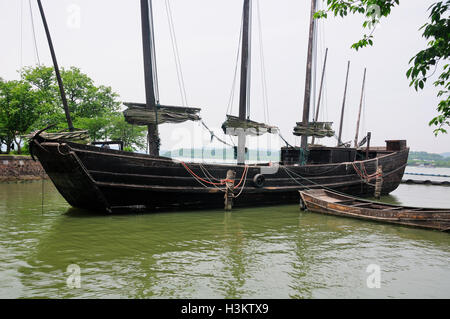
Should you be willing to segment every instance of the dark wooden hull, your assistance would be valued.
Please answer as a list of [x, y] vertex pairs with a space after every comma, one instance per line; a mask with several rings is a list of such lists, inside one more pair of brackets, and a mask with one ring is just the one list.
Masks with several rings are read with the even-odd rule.
[[406, 226], [445, 231], [450, 231], [450, 209], [439, 209], [429, 208], [409, 207], [382, 203], [370, 201], [348, 196], [323, 189], [300, 191], [302, 202], [309, 211], [331, 215], [348, 217], [387, 223], [397, 224]]
[[[38, 158], [48, 175], [64, 198], [73, 206], [93, 210], [109, 211], [117, 207], [139, 206], [151, 209], [176, 208], [207, 208], [224, 206], [224, 186], [201, 185], [186, 169], [180, 162], [169, 158], [152, 156], [60, 141], [48, 141], [38, 135], [29, 141], [31, 153]], [[264, 174], [265, 180], [261, 188], [253, 182], [254, 175], [261, 173], [261, 169], [269, 166], [249, 165], [244, 188], [239, 197], [233, 201], [236, 207], [298, 203], [298, 191], [307, 188], [328, 187], [348, 194], [360, 196], [374, 196], [373, 180], [369, 183], [364, 182], [356, 172], [351, 163], [327, 164], [298, 166], [292, 165], [280, 166], [275, 174]], [[388, 194], [397, 188], [402, 179], [408, 156], [409, 148], [400, 151], [388, 153], [375, 159], [370, 159], [362, 162], [369, 174], [374, 173], [378, 164], [383, 166], [383, 181], [382, 194]], [[185, 163], [196, 174], [206, 179], [204, 169], [217, 179], [225, 179], [228, 169], [236, 171], [236, 185], [246, 168], [242, 165], [206, 164]], [[361, 162], [356, 162], [360, 168]], [[240, 187], [235, 192], [240, 192]]]

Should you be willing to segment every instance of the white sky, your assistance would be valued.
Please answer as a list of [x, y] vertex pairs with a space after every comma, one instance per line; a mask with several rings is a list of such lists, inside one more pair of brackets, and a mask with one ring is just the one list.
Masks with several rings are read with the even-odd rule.
[[[354, 139], [363, 70], [367, 66], [366, 99], [362, 130], [372, 132], [372, 145], [384, 145], [385, 139], [407, 139], [411, 149], [439, 153], [450, 151], [450, 135], [435, 137], [428, 123], [436, 114], [437, 92], [430, 80], [424, 91], [417, 92], [410, 87], [405, 75], [408, 68], [408, 62], [426, 43], [418, 30], [428, 19], [427, 9], [435, 0], [402, 0], [400, 4], [375, 32], [375, 46], [355, 53], [349, 46], [368, 31], [362, 29], [362, 17], [330, 18], [320, 23], [319, 53], [322, 59], [325, 47], [329, 48], [326, 82], [325, 103], [320, 119], [335, 122], [334, 129], [338, 131], [347, 61], [351, 60], [350, 76], [343, 133], [343, 141], [349, 141]], [[64, 67], [77, 66], [98, 84], [110, 85], [123, 101], [145, 102], [139, 4], [139, 0], [42, 0], [52, 36], [59, 64]], [[232, 83], [242, 10], [242, 0], [170, 0], [178, 43], [189, 105], [202, 108], [201, 114], [206, 123], [218, 133], [225, 116]], [[279, 126], [284, 137], [292, 143], [300, 143], [291, 133], [296, 121], [301, 121], [310, 5], [310, 0], [259, 0], [260, 5], [269, 102], [270, 123]], [[22, 66], [36, 64], [28, 0], [0, 0], [0, 77], [8, 80], [18, 78], [17, 70]], [[154, 8], [158, 71], [161, 103], [168, 105], [180, 105], [181, 101], [170, 39], [164, 0], [154, 0]], [[195, 122], [179, 125], [160, 125], [162, 149], [192, 145], [185, 137], [195, 131], [194, 145], [209, 146], [208, 134]], [[264, 121], [262, 101], [256, 4], [254, 5], [253, 26], [251, 118], [258, 121]], [[36, 1], [32, 2], [40, 59], [46, 65], [52, 64]], [[336, 139], [322, 139], [321, 144], [334, 145]], [[232, 113], [237, 114], [237, 98]], [[275, 138], [271, 143], [273, 147], [279, 140]]]

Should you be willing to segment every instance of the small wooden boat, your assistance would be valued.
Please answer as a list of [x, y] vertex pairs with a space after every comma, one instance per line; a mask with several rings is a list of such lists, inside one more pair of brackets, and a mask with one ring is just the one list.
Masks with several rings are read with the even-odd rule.
[[299, 191], [301, 198], [300, 204], [302, 209], [307, 208], [309, 211], [331, 215], [351, 217], [382, 222], [398, 224], [415, 227], [445, 231], [450, 231], [450, 209], [421, 208], [417, 207], [409, 207], [383, 203], [361, 199], [324, 189], [313, 189], [311, 190]]

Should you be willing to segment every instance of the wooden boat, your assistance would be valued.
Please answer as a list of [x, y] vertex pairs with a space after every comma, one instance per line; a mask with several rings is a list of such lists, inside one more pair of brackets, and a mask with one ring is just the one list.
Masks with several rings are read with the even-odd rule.
[[[141, 0], [141, 11], [146, 103], [129, 103], [130, 109], [124, 112], [125, 119], [133, 124], [148, 126], [149, 154], [127, 152], [78, 143], [62, 138], [51, 139], [42, 130], [32, 135], [29, 144], [31, 154], [38, 159], [62, 196], [74, 207], [111, 212], [114, 208], [136, 206], [152, 209], [171, 207], [193, 207], [197, 208], [224, 207], [224, 196], [230, 188], [229, 171], [234, 172], [236, 183], [232, 196], [235, 206], [250, 206], [295, 203], [299, 199], [296, 191], [316, 187], [326, 187], [357, 196], [373, 196], [375, 189], [374, 182], [376, 174], [383, 177], [383, 182], [378, 191], [385, 195], [397, 188], [401, 181], [407, 161], [409, 150], [405, 141], [387, 141], [386, 147], [369, 148], [369, 141], [366, 148], [328, 147], [307, 145], [308, 136], [321, 136], [333, 134], [329, 128], [329, 123], [309, 121], [309, 113], [312, 76], [311, 62], [313, 49], [314, 18], [317, 0], [312, 0], [310, 37], [309, 37], [303, 122], [298, 122], [293, 134], [302, 135], [302, 147], [287, 146], [282, 148], [279, 166], [271, 167], [269, 163], [256, 165], [245, 165], [245, 136], [238, 134], [238, 146], [235, 150], [238, 164], [212, 164], [186, 163], [159, 156], [158, 126], [164, 118], [177, 122], [200, 119], [194, 114], [200, 109], [160, 106], [156, 92], [154, 41], [151, 1]], [[249, 90], [251, 0], [243, 0], [239, 117], [228, 117], [233, 123], [254, 128], [273, 128], [271, 126], [249, 120]], [[73, 130], [55, 55], [41, 2], [38, 0], [42, 18], [44, 23], [69, 129]], [[375, 173], [382, 168], [382, 174]]]
[[356, 218], [373, 221], [397, 224], [428, 229], [438, 230], [447, 232], [450, 231], [450, 209], [444, 209], [426, 208], [402, 206], [371, 201], [341, 194], [330, 190], [322, 189], [300, 190], [301, 202], [301, 206], [306, 208], [310, 211], [324, 214]]
[[[409, 149], [379, 152], [378, 157], [358, 162], [345, 162], [325, 164], [293, 165], [280, 165], [274, 174], [261, 174], [268, 165], [249, 165], [184, 163], [164, 157], [159, 157], [61, 141], [49, 141], [37, 134], [31, 141], [31, 153], [38, 158], [58, 190], [72, 206], [105, 211], [118, 206], [132, 206], [141, 205], [150, 208], [181, 207], [223, 207], [225, 185], [202, 184], [192, 173], [206, 180], [210, 177], [203, 172], [207, 172], [218, 179], [226, 179], [228, 169], [236, 171], [236, 186], [243, 176], [245, 177], [235, 194], [244, 188], [239, 198], [235, 199], [235, 206], [251, 206], [275, 204], [296, 203], [298, 199], [298, 190], [317, 187], [328, 187], [338, 191], [360, 196], [373, 196], [375, 189], [372, 182], [368, 182], [359, 176], [354, 166], [363, 167], [370, 172], [374, 172], [379, 164], [383, 166], [383, 179], [382, 194], [388, 194], [397, 188], [401, 181], [407, 161]], [[262, 175], [264, 180], [258, 180], [258, 175]]]

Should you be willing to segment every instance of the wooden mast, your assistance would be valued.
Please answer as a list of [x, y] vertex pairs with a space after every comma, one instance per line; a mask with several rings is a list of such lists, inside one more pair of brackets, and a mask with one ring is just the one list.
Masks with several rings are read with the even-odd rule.
[[[324, 62], [322, 71], [321, 80], [319, 91], [318, 101], [317, 103], [316, 112], [314, 120], [317, 121], [318, 121], [319, 116], [319, 112], [321, 101], [323, 86], [324, 78], [326, 67], [328, 51], [328, 48], [326, 48]], [[314, 135], [312, 139], [312, 144], [314, 144], [315, 140], [315, 139]]]
[[362, 86], [360, 102], [356, 129], [356, 133], [354, 143], [354, 147], [357, 148], [358, 146], [359, 129], [360, 125], [360, 121], [361, 113], [363, 102], [364, 93], [366, 76], [366, 69], [365, 67], [364, 72]]
[[74, 129], [69, 110], [67, 101], [63, 84], [58, 65], [51, 37], [44, 12], [41, 1], [37, 0], [38, 5], [43, 23], [50, 50], [53, 63], [54, 67], [59, 88], [61, 98], [66, 118], [68, 125], [69, 131], [74, 131]]
[[158, 130], [157, 102], [155, 96], [154, 72], [153, 68], [156, 64], [152, 53], [154, 49], [153, 44], [153, 21], [151, 0], [141, 0], [141, 15], [142, 37], [143, 50], [144, 68], [146, 103], [146, 107], [150, 109], [154, 109], [155, 112], [156, 124], [148, 124], [148, 132], [149, 154], [153, 156], [159, 156], [159, 146], [160, 142]]
[[[311, 7], [310, 22], [309, 35], [308, 46], [307, 59], [306, 70], [305, 87], [304, 98], [303, 113], [302, 122], [305, 126], [309, 122], [310, 104], [311, 97], [312, 73], [312, 65], [313, 51], [314, 41], [315, 23], [314, 14], [316, 10], [317, 0], [311, 0]], [[301, 147], [303, 151], [306, 151], [307, 147], [308, 136], [302, 134], [301, 141]]]
[[[250, 46], [251, 39], [250, 41], [251, 5], [251, 0], [244, 0], [243, 11], [243, 33], [242, 38], [241, 61], [240, 89], [239, 110], [239, 118], [241, 121], [245, 121], [247, 116], [246, 112], [250, 101]], [[237, 160], [238, 164], [243, 164], [245, 161], [245, 149], [246, 137], [245, 132], [238, 132], [238, 141]]]
[[341, 138], [342, 136], [343, 123], [345, 106], [347, 89], [349, 72], [350, 65], [350, 61], [348, 61], [347, 71], [345, 84], [344, 95], [341, 113], [340, 124], [337, 147], [338, 146], [339, 147], [342, 142]]

